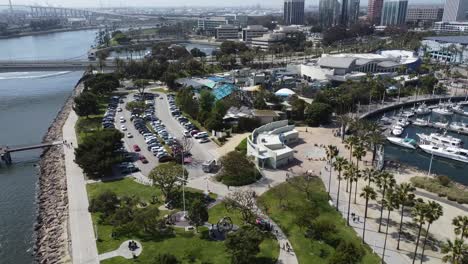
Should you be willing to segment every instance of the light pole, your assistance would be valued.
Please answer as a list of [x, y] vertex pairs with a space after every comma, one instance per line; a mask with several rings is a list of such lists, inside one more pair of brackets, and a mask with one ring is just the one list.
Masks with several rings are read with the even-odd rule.
[[431, 172], [433, 159], [434, 155], [432, 151], [431, 156], [429, 168], [427, 177], [428, 176], [430, 176]]

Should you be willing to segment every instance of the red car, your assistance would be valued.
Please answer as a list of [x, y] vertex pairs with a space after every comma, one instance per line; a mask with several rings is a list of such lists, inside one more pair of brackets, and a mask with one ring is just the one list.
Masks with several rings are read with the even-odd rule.
[[201, 131], [196, 130], [192, 130], [190, 133], [191, 136], [193, 136]]
[[139, 159], [143, 164], [147, 164], [148, 162], [148, 161], [145, 156], [141, 155], [140, 154]]
[[134, 146], [133, 144], [133, 150], [136, 152], [142, 151], [141, 150], [139, 146], [135, 144]]

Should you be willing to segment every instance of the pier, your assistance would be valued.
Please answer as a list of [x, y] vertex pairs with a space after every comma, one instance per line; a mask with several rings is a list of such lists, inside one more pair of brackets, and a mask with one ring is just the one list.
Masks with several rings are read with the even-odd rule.
[[58, 141], [54, 142], [51, 142], [34, 145], [25, 146], [11, 147], [6, 146], [4, 147], [0, 147], [0, 157], [5, 163], [9, 165], [12, 164], [11, 152], [12, 153], [16, 152], [29, 151], [27, 150], [42, 149], [47, 148], [53, 146], [62, 144], [64, 142]]

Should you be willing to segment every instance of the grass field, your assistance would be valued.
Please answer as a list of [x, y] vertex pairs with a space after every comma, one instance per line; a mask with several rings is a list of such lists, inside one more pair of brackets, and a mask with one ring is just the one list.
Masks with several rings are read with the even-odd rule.
[[[286, 193], [287, 195], [283, 202], [283, 206], [279, 207], [279, 200], [274, 190], [276, 187], [265, 193], [259, 199], [259, 203], [265, 205], [268, 209], [268, 215], [279, 225], [286, 234], [292, 245], [300, 263], [330, 263], [329, 260], [335, 251], [335, 249], [324, 242], [305, 237], [305, 230], [300, 228], [297, 224], [297, 219], [302, 216], [301, 209], [307, 201], [305, 193], [300, 191], [295, 187], [288, 183], [283, 183], [287, 188]], [[328, 204], [328, 196], [324, 188], [322, 181], [318, 178], [313, 178], [311, 185], [310, 201], [314, 201], [314, 207], [318, 208], [319, 218], [325, 219], [325, 221], [335, 224], [338, 232], [337, 235], [344, 240], [349, 241], [355, 241], [360, 244], [360, 239], [352, 228], [348, 227], [345, 221], [337, 211]], [[365, 246], [366, 253], [361, 262], [367, 264], [380, 263], [380, 259], [377, 255], [373, 254], [369, 247]], [[290, 181], [305, 181], [303, 178], [294, 178]], [[298, 184], [303, 184], [300, 182], [295, 182]]]
[[[223, 242], [219, 242], [208, 239], [208, 230], [203, 227], [199, 228], [199, 233], [193, 232], [185, 232], [184, 230], [176, 228], [174, 235], [165, 237], [155, 237], [150, 239], [121, 237], [116, 239], [111, 237], [113, 227], [109, 225], [98, 224], [99, 214], [93, 213], [93, 222], [96, 224], [98, 236], [97, 247], [100, 254], [117, 249], [123, 242], [129, 239], [137, 239], [143, 244], [143, 252], [139, 258], [135, 260], [128, 260], [121, 257], [114, 258], [101, 262], [105, 264], [136, 263], [154, 263], [153, 259], [160, 253], [169, 253], [174, 255], [184, 263], [210, 263], [215, 264], [230, 263], [230, 259]], [[87, 189], [90, 199], [98, 195], [105, 190], [110, 190], [114, 192], [119, 196], [137, 196], [142, 200], [147, 202], [151, 201], [153, 196], [161, 197], [161, 193], [159, 189], [154, 187], [141, 185], [129, 178], [121, 180], [101, 183], [88, 184]], [[263, 264], [274, 264], [279, 254], [279, 247], [277, 241], [273, 239], [267, 239], [260, 244], [261, 252], [256, 256], [258, 257], [256, 263]], [[227, 212], [223, 204], [220, 204], [210, 209], [210, 218], [209, 222], [217, 223], [219, 217], [224, 216], [230, 216], [236, 225], [241, 222], [238, 214], [234, 212]], [[186, 192], [187, 200], [193, 199], [196, 194], [200, 194], [200, 191], [187, 188]], [[161, 198], [157, 204], [162, 204]], [[161, 215], [166, 214], [162, 211]]]

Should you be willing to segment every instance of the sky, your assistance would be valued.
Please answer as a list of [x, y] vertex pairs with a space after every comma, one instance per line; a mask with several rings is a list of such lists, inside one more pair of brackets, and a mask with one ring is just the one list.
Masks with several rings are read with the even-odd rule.
[[[24, 4], [29, 5], [36, 4], [34, 5], [73, 7], [98, 7], [102, 5], [103, 7], [136, 6], [147, 6], [155, 7], [159, 6], [163, 7], [172, 6], [188, 6], [186, 7], [195, 6], [252, 6], [256, 4], [259, 4], [266, 7], [274, 7], [281, 8], [282, 6], [283, 0], [252, 0], [248, 1], [244, 0], [172, 0], [165, 0], [11, 0], [13, 4], [23, 5]], [[409, 4], [443, 4], [445, 0], [409, 0]], [[318, 0], [306, 0], [306, 6], [318, 6]], [[0, 5], [8, 5], [8, 0], [0, 0]], [[361, 5], [366, 4], [368, 0], [361, 0]]]

